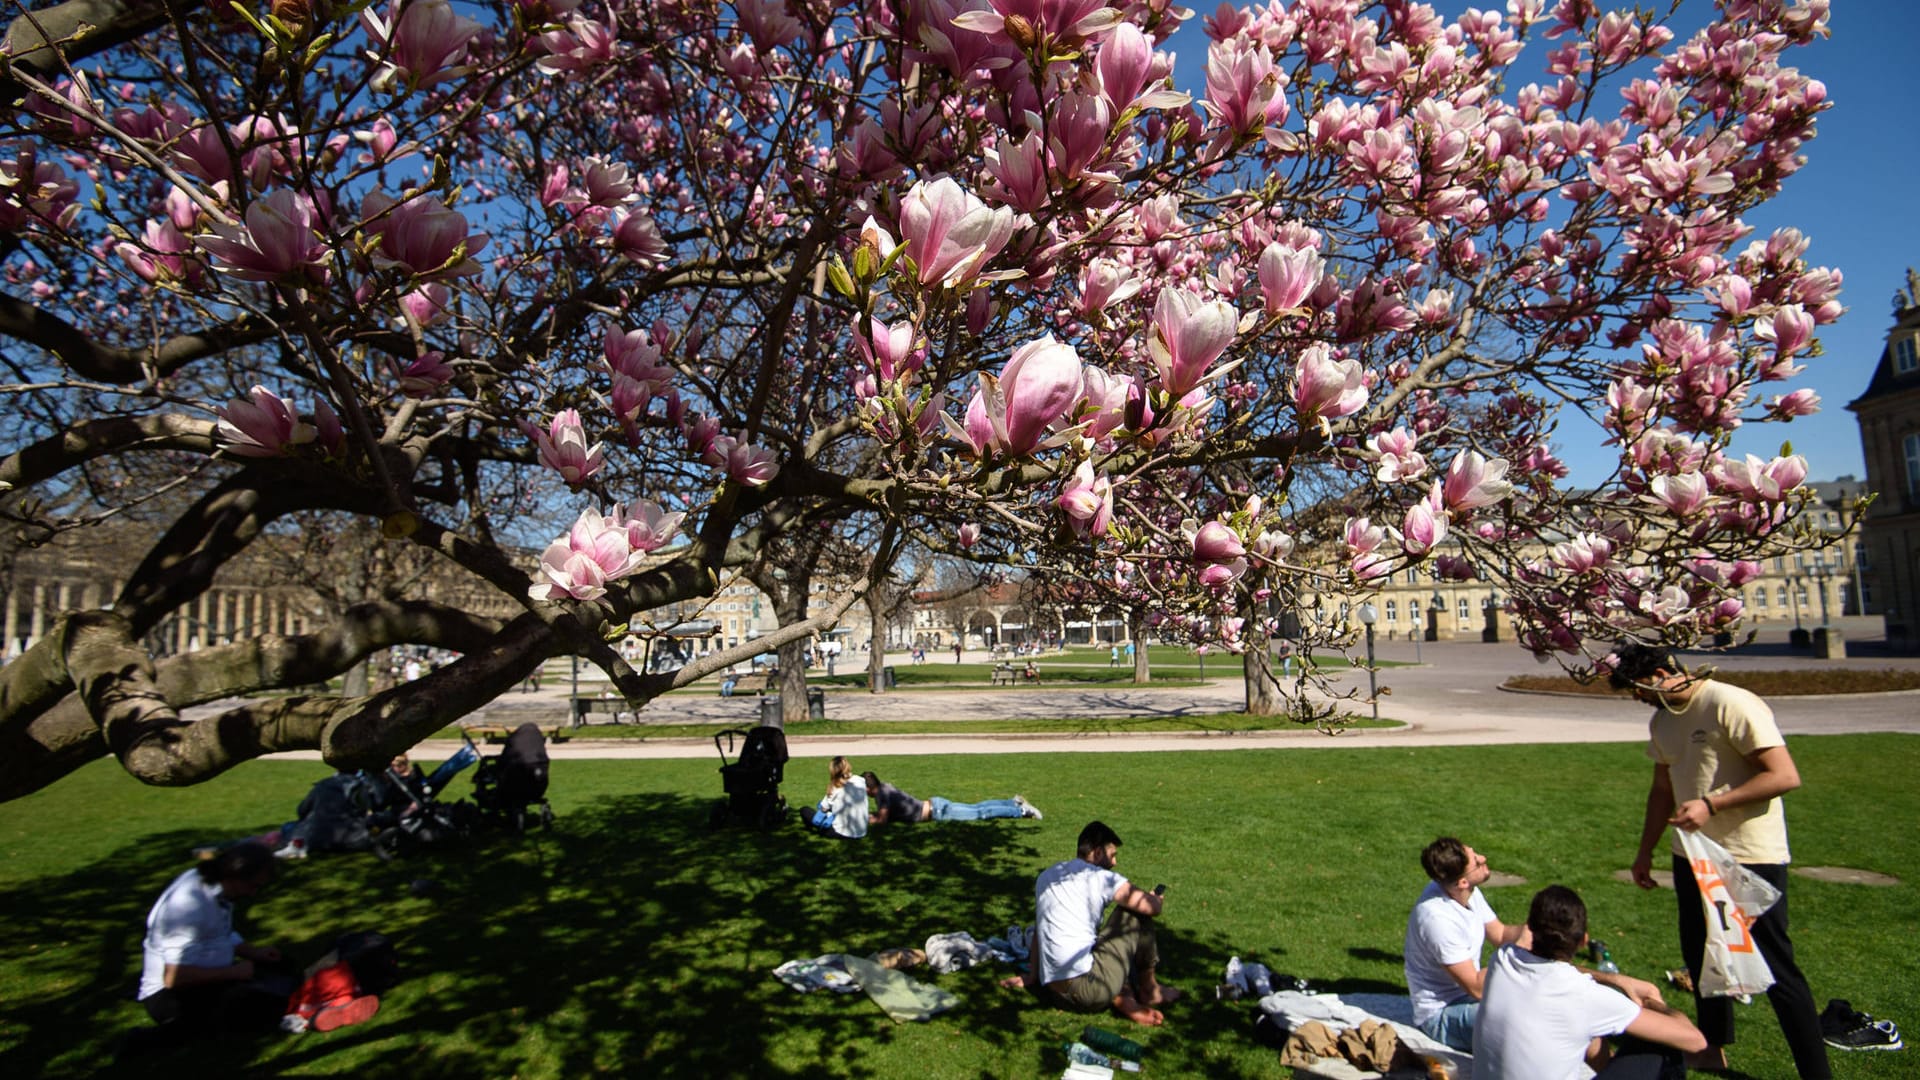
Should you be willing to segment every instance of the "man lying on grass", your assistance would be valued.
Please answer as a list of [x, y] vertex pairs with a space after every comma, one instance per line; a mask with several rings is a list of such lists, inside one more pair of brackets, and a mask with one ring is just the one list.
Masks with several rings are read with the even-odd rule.
[[[1165, 1017], [1155, 1006], [1169, 1004], [1182, 996], [1177, 989], [1162, 986], [1156, 981], [1157, 948], [1151, 919], [1160, 915], [1163, 905], [1161, 890], [1141, 891], [1114, 870], [1120, 839], [1111, 828], [1096, 820], [1084, 828], [1078, 840], [1078, 857], [1052, 865], [1037, 877], [1035, 936], [1031, 952], [1031, 972], [1001, 981], [1004, 987], [1029, 989], [1053, 1006], [1077, 1012], [1098, 1012], [1109, 1008], [1137, 1024], [1160, 1025]], [[1114, 907], [1103, 928], [1100, 917], [1110, 901]]]

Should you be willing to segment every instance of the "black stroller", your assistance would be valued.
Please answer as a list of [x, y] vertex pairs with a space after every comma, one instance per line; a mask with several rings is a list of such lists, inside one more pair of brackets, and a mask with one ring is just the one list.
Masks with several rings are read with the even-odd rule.
[[[763, 726], [729, 729], [716, 733], [714, 740], [722, 761], [721, 772], [726, 799], [713, 807], [709, 822], [716, 827], [731, 819], [769, 829], [786, 821], [788, 807], [778, 788], [783, 779], [784, 765], [789, 758], [784, 731], [778, 727]], [[731, 764], [726, 760], [738, 737], [745, 737], [737, 758]]]
[[373, 851], [383, 859], [469, 835], [478, 814], [474, 806], [466, 801], [440, 801], [436, 796], [445, 791], [455, 775], [481, 760], [477, 748], [469, 741], [430, 775], [422, 778], [417, 769], [406, 775], [385, 769], [367, 782], [385, 786], [381, 800], [369, 820], [375, 829]]
[[505, 747], [499, 755], [481, 759], [474, 780], [474, 798], [482, 817], [498, 824], [509, 824], [518, 832], [535, 825], [551, 827], [555, 816], [546, 797], [549, 780], [549, 760], [543, 735], [536, 724], [527, 721], [515, 729], [507, 738]]

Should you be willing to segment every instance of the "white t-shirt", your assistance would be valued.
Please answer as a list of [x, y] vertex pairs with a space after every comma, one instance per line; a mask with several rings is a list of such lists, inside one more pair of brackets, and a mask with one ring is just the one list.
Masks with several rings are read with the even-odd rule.
[[1055, 864], [1042, 872], [1036, 880], [1036, 929], [1041, 947], [1038, 956], [1040, 983], [1049, 983], [1082, 975], [1092, 970], [1092, 954], [1104, 909], [1127, 878], [1077, 858]]
[[1472, 892], [1465, 907], [1447, 897], [1438, 883], [1429, 882], [1409, 916], [1404, 945], [1405, 973], [1413, 1006], [1413, 1023], [1423, 1025], [1450, 1005], [1473, 998], [1446, 969], [1449, 965], [1470, 959], [1477, 970], [1485, 940], [1486, 924], [1497, 918], [1477, 887]]
[[232, 929], [232, 910], [219, 885], [205, 882], [195, 867], [177, 876], [150, 910], [143, 947], [143, 968], [138, 998], [143, 1000], [164, 989], [164, 971], [167, 965], [220, 968], [234, 964], [235, 948], [244, 939]]
[[823, 802], [822, 808], [832, 816], [832, 829], [840, 836], [857, 839], [865, 836], [868, 832], [870, 816], [868, 795], [863, 777], [856, 775], [851, 777], [839, 788], [831, 792]]
[[1589, 1074], [1584, 1066], [1585, 1053], [1593, 1037], [1618, 1035], [1639, 1017], [1641, 1006], [1564, 962], [1546, 960], [1514, 945], [1498, 950], [1488, 969], [1474, 1031], [1473, 1069], [1476, 1080], [1576, 1080]]

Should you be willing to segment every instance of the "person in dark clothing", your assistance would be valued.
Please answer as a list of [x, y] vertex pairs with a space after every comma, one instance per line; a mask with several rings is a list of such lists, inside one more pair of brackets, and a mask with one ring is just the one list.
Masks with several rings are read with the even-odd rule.
[[975, 803], [961, 803], [938, 797], [921, 800], [883, 782], [871, 771], [863, 774], [871, 802], [870, 825], [897, 822], [953, 821], [1027, 817], [1040, 820], [1042, 813], [1022, 796], [1017, 794], [1008, 799], [987, 800]]

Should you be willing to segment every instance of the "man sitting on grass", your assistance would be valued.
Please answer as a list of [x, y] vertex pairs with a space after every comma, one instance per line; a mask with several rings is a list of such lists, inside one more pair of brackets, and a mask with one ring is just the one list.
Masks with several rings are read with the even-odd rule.
[[131, 1052], [175, 1044], [191, 1037], [221, 1031], [272, 1031], [296, 982], [289, 972], [267, 970], [282, 961], [278, 949], [248, 945], [233, 928], [233, 902], [253, 896], [274, 878], [277, 862], [270, 848], [251, 840], [234, 845], [177, 876], [148, 913], [139, 1000], [158, 1027], [137, 1032], [126, 1048]]
[[[1568, 962], [1586, 943], [1587, 912], [1580, 896], [1564, 886], [1551, 885], [1534, 895], [1528, 917], [1529, 947], [1513, 945], [1500, 949], [1487, 970], [1472, 1046], [1475, 1076], [1483, 1080], [1576, 1080], [1583, 1075], [1582, 1062], [1597, 1072], [1597, 1080], [1653, 1080], [1686, 1074], [1681, 1052], [1700, 1052], [1707, 1039], [1687, 1018], [1671, 1009], [1651, 984], [1615, 974], [1586, 974]], [[1616, 1050], [1610, 1050], [1605, 1037], [1625, 1035]]]
[[[1002, 986], [1029, 988], [1053, 1006], [1077, 1012], [1098, 1012], [1109, 1008], [1137, 1024], [1160, 1025], [1165, 1017], [1155, 1006], [1172, 1003], [1182, 995], [1177, 989], [1162, 986], [1156, 981], [1157, 949], [1151, 919], [1162, 913], [1163, 899], [1158, 893], [1138, 890], [1114, 870], [1120, 839], [1111, 828], [1096, 820], [1083, 829], [1078, 840], [1078, 857], [1050, 866], [1036, 880], [1036, 921], [1030, 973], [1003, 980]], [[1114, 908], [1103, 928], [1100, 917], [1110, 902]]]
[[1422, 851], [1421, 862], [1430, 880], [1409, 916], [1404, 945], [1404, 968], [1413, 1007], [1413, 1022], [1422, 1032], [1456, 1050], [1468, 1051], [1472, 1045], [1475, 1018], [1482, 992], [1481, 952], [1488, 938], [1500, 947], [1520, 940], [1524, 927], [1501, 924], [1477, 887], [1491, 876], [1486, 858], [1454, 837], [1440, 837]]

